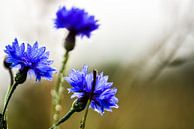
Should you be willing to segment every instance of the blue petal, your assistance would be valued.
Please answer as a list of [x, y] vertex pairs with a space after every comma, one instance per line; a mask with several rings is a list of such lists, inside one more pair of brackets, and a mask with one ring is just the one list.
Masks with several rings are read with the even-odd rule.
[[96, 83], [96, 84], [93, 96], [90, 96], [92, 91], [93, 73], [87, 73], [88, 67], [86, 66], [85, 65], [81, 71], [75, 70], [74, 69], [70, 72], [68, 77], [65, 77], [65, 79], [72, 87], [73, 88], [69, 88], [68, 91], [73, 93], [72, 97], [80, 98], [85, 97], [90, 98], [88, 97], [92, 97], [90, 107], [102, 115], [103, 115], [104, 111], [112, 111], [112, 108], [118, 108], [117, 102], [118, 104], [118, 100], [115, 96], [117, 92], [117, 90], [116, 88], [112, 88], [113, 83], [108, 82], [108, 76], [104, 76], [103, 73], [97, 74]]
[[14, 66], [20, 65], [20, 69], [22, 69], [25, 67], [26, 67], [33, 72], [35, 76], [37, 81], [40, 81], [42, 77], [46, 79], [52, 79], [52, 75], [56, 70], [49, 66], [51, 65], [53, 61], [49, 60], [49, 52], [44, 52], [46, 51], [46, 47], [42, 47], [38, 48], [38, 42], [34, 43], [32, 46], [29, 44], [27, 44], [27, 48], [25, 51], [25, 44], [23, 43], [19, 46], [18, 40], [16, 39], [15, 39], [11, 47], [11, 45], [6, 46], [4, 51], [7, 55], [7, 57], [6, 61], [10, 63], [11, 63], [11, 67], [16, 67]]
[[99, 21], [95, 20], [95, 18], [94, 16], [90, 16], [84, 9], [80, 9], [75, 7], [73, 7], [69, 10], [67, 10], [65, 6], [61, 8], [60, 7], [56, 14], [56, 18], [54, 22], [55, 22], [55, 27], [58, 29], [65, 28], [70, 31], [72, 31], [78, 35], [82, 36], [80, 37], [87, 36], [85, 37], [90, 37], [92, 31], [98, 29], [99, 25], [96, 23]]

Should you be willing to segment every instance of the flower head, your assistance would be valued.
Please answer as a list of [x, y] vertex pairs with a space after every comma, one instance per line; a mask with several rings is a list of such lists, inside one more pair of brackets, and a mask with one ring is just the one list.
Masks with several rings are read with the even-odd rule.
[[60, 7], [56, 14], [55, 25], [56, 29], [65, 28], [76, 35], [85, 36], [90, 37], [90, 33], [98, 28], [100, 26], [97, 23], [97, 21], [94, 16], [90, 16], [84, 9], [81, 9], [74, 7], [69, 10], [67, 10], [65, 6], [61, 8]]
[[107, 82], [108, 80], [108, 76], [103, 76], [103, 73], [97, 74], [96, 79], [96, 83], [95, 88], [93, 92], [93, 96], [90, 96], [92, 91], [92, 83], [94, 79], [93, 80], [93, 75], [92, 73], [88, 73], [88, 67], [86, 66], [84, 66], [82, 70], [82, 71], [75, 70], [73, 69], [70, 73], [68, 77], [65, 77], [65, 80], [73, 87], [69, 89], [68, 88], [69, 92], [71, 92], [74, 94], [70, 97], [74, 98], [75, 97], [79, 99], [86, 98], [91, 98], [91, 100], [90, 107], [99, 113], [102, 114], [104, 113], [104, 110], [111, 111], [113, 110], [110, 108], [118, 108], [117, 102], [118, 104], [118, 100], [115, 96], [117, 90], [116, 88], [112, 88], [113, 83], [109, 82]]
[[46, 79], [52, 79], [52, 75], [55, 70], [49, 66], [54, 62], [48, 59], [50, 54], [48, 53], [50, 52], [46, 51], [46, 47], [42, 47], [38, 48], [38, 42], [34, 43], [34, 45], [27, 44], [27, 48], [25, 50], [25, 45], [23, 42], [20, 46], [17, 39], [16, 38], [12, 44], [13, 45], [8, 45], [4, 48], [7, 48], [3, 51], [7, 54], [6, 61], [7, 63], [11, 63], [11, 65], [10, 67], [12, 68], [19, 65], [20, 66], [20, 70], [27, 69], [27, 73], [28, 71], [32, 71], [33, 72], [35, 76], [37, 81], [40, 81], [42, 77]]

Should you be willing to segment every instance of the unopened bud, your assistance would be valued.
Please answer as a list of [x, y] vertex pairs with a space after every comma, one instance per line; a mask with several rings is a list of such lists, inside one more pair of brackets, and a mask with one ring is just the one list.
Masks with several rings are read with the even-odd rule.
[[53, 88], [50, 93], [52, 94], [50, 95], [54, 97], [55, 95], [56, 97], [56, 92]]
[[55, 107], [55, 110], [59, 112], [60, 111], [62, 110], [62, 106], [59, 104], [58, 103]]
[[60, 86], [62, 87], [59, 87], [59, 92], [61, 95], [64, 91], [64, 87]]
[[82, 98], [76, 99], [73, 103], [72, 107], [75, 111], [76, 112], [80, 112], [85, 109], [85, 108], [87, 104], [88, 98], [84, 97]]
[[54, 114], [53, 116], [53, 120], [56, 121], [58, 120], [58, 114]]
[[75, 46], [75, 42], [76, 34], [72, 31], [70, 31], [65, 40], [65, 42], [64, 46], [67, 51], [69, 51], [73, 50]]
[[29, 69], [25, 67], [26, 68], [21, 69], [23, 70], [18, 70], [20, 71], [16, 74], [15, 81], [17, 84], [21, 84], [25, 82], [27, 77], [27, 73]]

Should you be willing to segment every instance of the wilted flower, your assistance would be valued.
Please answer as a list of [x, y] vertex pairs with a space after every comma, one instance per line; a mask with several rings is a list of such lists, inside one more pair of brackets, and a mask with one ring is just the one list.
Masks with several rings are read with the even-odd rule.
[[38, 42], [34, 43], [33, 47], [29, 44], [27, 44], [27, 48], [25, 50], [25, 45], [23, 42], [20, 46], [17, 39], [16, 38], [12, 44], [13, 45], [7, 45], [5, 50], [3, 51], [7, 54], [6, 61], [7, 63], [11, 63], [11, 67], [20, 66], [19, 70], [22, 71], [27, 71], [25, 72], [31, 71], [35, 76], [37, 81], [40, 81], [42, 77], [46, 79], [52, 79], [52, 75], [55, 70], [49, 66], [54, 62], [48, 59], [50, 54], [48, 53], [50, 52], [46, 51], [46, 47], [42, 47], [38, 48]]
[[67, 90], [70, 90], [68, 91], [73, 93], [72, 98], [76, 97], [77, 98], [80, 100], [83, 99], [87, 100], [87, 99], [91, 98], [91, 100], [90, 107], [102, 115], [104, 112], [104, 110], [111, 111], [113, 110], [110, 108], [118, 108], [118, 100], [115, 96], [117, 90], [116, 88], [112, 88], [113, 83], [109, 82], [107, 82], [108, 80], [108, 76], [103, 76], [103, 73], [97, 74], [96, 79], [96, 83], [95, 88], [93, 92], [93, 96], [90, 96], [92, 91], [92, 83], [94, 79], [93, 78], [93, 73], [88, 73], [88, 67], [85, 65], [82, 70], [83, 71], [75, 70], [73, 69], [70, 73], [68, 77], [65, 77], [65, 80], [73, 87]]
[[67, 10], [65, 6], [61, 8], [60, 7], [56, 14], [55, 25], [55, 27], [59, 29], [64, 28], [65, 28], [70, 31], [68, 32], [75, 35], [85, 36], [90, 37], [90, 33], [98, 28], [100, 26], [97, 23], [97, 21], [94, 16], [90, 16], [84, 9], [81, 9], [74, 7], [69, 10]]

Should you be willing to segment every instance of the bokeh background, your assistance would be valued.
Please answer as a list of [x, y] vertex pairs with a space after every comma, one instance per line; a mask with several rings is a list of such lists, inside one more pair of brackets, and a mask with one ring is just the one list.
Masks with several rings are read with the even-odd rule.
[[[0, 61], [2, 62], [5, 55], [3, 51], [5, 45], [10, 44], [16, 36], [20, 42], [27, 42], [31, 43], [38, 41], [41, 45], [45, 45], [51, 52], [51, 58], [54, 59], [54, 67], [59, 69], [64, 52], [63, 45], [63, 41], [68, 32], [64, 30], [56, 30], [52, 21], [55, 17], [55, 13], [59, 7], [65, 5], [68, 7], [77, 6], [85, 9], [91, 14], [95, 15], [100, 24], [100, 28], [92, 34], [91, 39], [83, 38], [77, 38], [76, 49], [71, 53], [68, 65], [68, 69], [75, 68], [81, 68], [84, 64], [88, 64], [91, 71], [94, 67], [110, 76], [109, 80], [114, 82], [114, 86], [118, 88], [119, 108], [112, 111], [112, 113], [107, 112], [102, 116], [92, 110], [89, 111], [87, 122], [86, 129], [194, 129], [194, 29], [194, 0], [96, 0], [16, 0], [0, 0], [0, 49]], [[56, 75], [54, 81], [47, 81], [35, 82], [33, 77], [29, 77], [28, 81], [24, 84], [18, 87], [10, 103], [8, 116], [10, 129], [47, 129], [51, 124], [52, 119], [51, 112], [51, 98], [50, 91], [56, 82]], [[9, 75], [2, 65], [0, 67], [1, 74], [0, 79], [0, 104], [2, 110], [3, 99], [7, 88], [9, 84]], [[77, 113], [68, 121], [61, 126], [61, 129], [77, 129], [84, 113]], [[70, 95], [65, 89], [63, 99], [63, 114], [69, 109], [73, 100], [70, 99]], [[69, 87], [65, 83], [64, 88]]]

